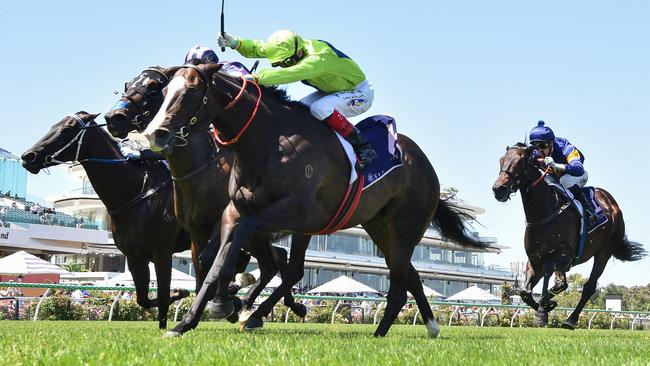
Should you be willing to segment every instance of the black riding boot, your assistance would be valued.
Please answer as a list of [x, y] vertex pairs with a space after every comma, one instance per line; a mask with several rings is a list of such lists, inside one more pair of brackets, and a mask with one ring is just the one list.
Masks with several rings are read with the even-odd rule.
[[363, 169], [372, 163], [372, 161], [377, 157], [377, 153], [374, 150], [371, 145], [356, 127], [353, 127], [350, 133], [345, 138], [353, 147], [354, 151], [358, 154], [359, 158], [359, 164], [361, 169]]
[[574, 186], [569, 189], [573, 194], [581, 203], [583, 207], [586, 217], [590, 226], [594, 224], [597, 220], [596, 214], [595, 212], [595, 208], [591, 200], [587, 197], [582, 189], [578, 186]]

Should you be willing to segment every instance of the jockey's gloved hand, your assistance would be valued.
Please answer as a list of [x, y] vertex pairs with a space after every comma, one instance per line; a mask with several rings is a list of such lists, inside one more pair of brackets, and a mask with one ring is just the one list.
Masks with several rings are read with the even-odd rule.
[[257, 76], [254, 74], [245, 74], [241, 77], [251, 82], [257, 83]]
[[140, 159], [140, 152], [138, 151], [129, 151], [124, 154], [124, 155], [126, 159]]
[[564, 166], [565, 165], [556, 163], [552, 157], [548, 156], [544, 158], [544, 163], [549, 167], [554, 170], [558, 171], [562, 171], [564, 170]]
[[225, 34], [219, 34], [217, 40], [219, 46], [222, 47], [228, 47], [234, 49], [236, 49], [239, 44], [239, 40], [226, 32], [223, 33]]

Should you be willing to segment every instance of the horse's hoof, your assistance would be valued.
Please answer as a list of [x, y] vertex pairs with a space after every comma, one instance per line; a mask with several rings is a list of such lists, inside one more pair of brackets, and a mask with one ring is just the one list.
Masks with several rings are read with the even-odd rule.
[[234, 301], [231, 300], [226, 302], [221, 303], [213, 302], [213, 303], [209, 310], [209, 317], [212, 319], [222, 319], [226, 318], [235, 312], [235, 308]]
[[168, 331], [162, 336], [165, 338], [174, 338], [181, 337], [182, 335], [182, 333], [174, 331]]
[[250, 317], [253, 313], [252, 309], [243, 309], [239, 314], [239, 322], [243, 325]]
[[440, 329], [437, 323], [434, 319], [431, 319], [426, 322], [427, 333], [429, 338], [435, 338], [439, 337]]
[[576, 324], [575, 324], [569, 320], [565, 320], [561, 325], [562, 328], [570, 330], [575, 330], [576, 326]]
[[307, 314], [307, 307], [302, 304], [295, 304], [291, 309], [293, 313], [300, 317], [300, 318], [304, 318]]
[[226, 317], [227, 321], [233, 324], [237, 323], [239, 320], [239, 312], [243, 309], [243, 305], [240, 299], [236, 297], [234, 297], [233, 301], [234, 309], [232, 313]]
[[553, 310], [558, 304], [557, 302], [553, 300], [549, 300], [543, 307], [545, 312], [549, 312]]
[[261, 318], [253, 317], [249, 317], [244, 326], [244, 330], [249, 331], [260, 329], [263, 327], [263, 321]]
[[179, 299], [185, 298], [189, 296], [190, 294], [190, 292], [186, 289], [178, 289], [177, 291]]
[[534, 321], [534, 325], [538, 327], [545, 327], [548, 323], [548, 313], [543, 311], [537, 311], [535, 314]]

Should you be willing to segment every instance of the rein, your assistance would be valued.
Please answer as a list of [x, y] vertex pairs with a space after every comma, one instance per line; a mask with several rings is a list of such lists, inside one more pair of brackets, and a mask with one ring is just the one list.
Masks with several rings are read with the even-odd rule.
[[211, 159], [199, 167], [195, 169], [189, 173], [184, 175], [180, 177], [174, 177], [172, 174], [172, 180], [175, 182], [183, 182], [193, 177], [211, 165], [215, 163], [218, 159], [222, 157], [223, 155], [220, 149], [214, 144], [214, 140], [212, 140], [213, 145], [216, 150], [216, 152]]

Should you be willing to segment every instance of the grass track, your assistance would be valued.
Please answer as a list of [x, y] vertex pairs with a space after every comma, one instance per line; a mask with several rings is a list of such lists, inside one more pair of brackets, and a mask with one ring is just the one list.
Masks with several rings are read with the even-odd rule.
[[529, 365], [650, 365], [650, 332], [642, 331], [577, 330], [572, 332], [560, 329], [442, 327], [440, 339], [427, 339], [424, 326], [393, 326], [387, 337], [378, 339], [372, 336], [375, 327], [370, 325], [278, 324], [266, 324], [264, 330], [253, 333], [240, 333], [235, 326], [225, 323], [201, 323], [198, 328], [179, 339], [163, 339], [156, 322], [60, 322], [0, 321], [0, 351], [4, 365], [167, 365], [173, 364], [196, 365], [374, 365]]

